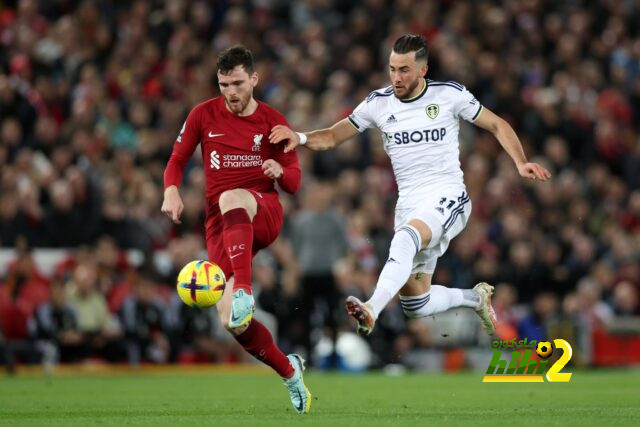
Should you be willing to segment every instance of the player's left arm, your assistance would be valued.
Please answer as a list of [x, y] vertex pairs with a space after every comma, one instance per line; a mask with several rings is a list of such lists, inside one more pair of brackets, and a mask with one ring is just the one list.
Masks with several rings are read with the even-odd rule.
[[279, 152], [274, 156], [275, 158], [268, 159], [263, 163], [262, 168], [265, 175], [272, 179], [276, 180], [281, 188], [285, 191], [292, 194], [296, 193], [300, 187], [301, 181], [301, 171], [296, 151], [294, 151], [287, 153]]
[[503, 119], [495, 114], [487, 108], [483, 106], [478, 116], [472, 123], [492, 133], [496, 138], [504, 149], [514, 161], [521, 176], [532, 179], [539, 179], [545, 181], [552, 176], [549, 171], [537, 163], [528, 162], [519, 139], [513, 128]]
[[[265, 175], [272, 179], [275, 179], [283, 190], [291, 194], [297, 192], [301, 184], [301, 171], [297, 154], [295, 150], [285, 152], [279, 149], [272, 150], [273, 158], [268, 159], [263, 163], [262, 168]], [[271, 126], [276, 125], [290, 126], [284, 117], [279, 114], [275, 116], [275, 123]]]

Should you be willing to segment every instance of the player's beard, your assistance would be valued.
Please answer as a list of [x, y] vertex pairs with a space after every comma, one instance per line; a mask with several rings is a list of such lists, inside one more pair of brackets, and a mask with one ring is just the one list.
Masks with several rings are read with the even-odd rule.
[[250, 92], [243, 97], [238, 97], [234, 99], [239, 102], [232, 102], [232, 100], [225, 97], [225, 101], [227, 106], [229, 110], [235, 114], [241, 114], [247, 107], [251, 98]]
[[403, 94], [399, 94], [395, 92], [395, 88], [394, 86], [394, 91], [395, 93], [397, 98], [402, 99], [407, 99], [411, 97], [411, 95], [415, 89], [420, 83], [422, 78], [420, 77], [410, 84], [405, 93]]

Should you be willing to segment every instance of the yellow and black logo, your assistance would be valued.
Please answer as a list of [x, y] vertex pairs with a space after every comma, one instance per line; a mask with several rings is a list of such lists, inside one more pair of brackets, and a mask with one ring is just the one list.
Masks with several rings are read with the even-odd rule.
[[[554, 339], [553, 343], [546, 341], [537, 342], [534, 340], [529, 342], [527, 338], [523, 340], [500, 341], [496, 339], [491, 344], [494, 353], [482, 382], [544, 382], [543, 377], [545, 370], [547, 371], [545, 377], [548, 382], [568, 382], [573, 373], [560, 372], [572, 357], [572, 349], [569, 343], [562, 339]], [[561, 356], [549, 366], [549, 358], [554, 352], [554, 347], [563, 351]], [[514, 348], [507, 360], [502, 359], [503, 349]], [[535, 358], [531, 359], [534, 350], [539, 359]]]
[[553, 351], [553, 349], [551, 343], [547, 341], [542, 341], [537, 344], [536, 349], [536, 353], [539, 357], [543, 359], [547, 359], [552, 355]]

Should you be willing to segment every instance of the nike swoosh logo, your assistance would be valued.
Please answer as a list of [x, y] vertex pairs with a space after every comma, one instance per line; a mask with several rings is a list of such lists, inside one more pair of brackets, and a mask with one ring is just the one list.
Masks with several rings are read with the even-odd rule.
[[208, 137], [212, 138], [215, 137], [220, 136], [224, 136], [224, 134], [216, 134], [209, 132]]
[[229, 256], [230, 259], [232, 259], [238, 256], [242, 255], [242, 253], [239, 253], [232, 256]]
[[297, 391], [300, 402], [300, 403], [296, 408], [298, 412], [303, 412], [304, 408], [304, 403], [301, 395], [299, 390], [295, 390]]

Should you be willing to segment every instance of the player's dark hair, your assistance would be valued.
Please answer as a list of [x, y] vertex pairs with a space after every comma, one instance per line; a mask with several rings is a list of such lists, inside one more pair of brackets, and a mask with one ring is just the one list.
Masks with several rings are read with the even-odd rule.
[[236, 66], [241, 65], [245, 70], [249, 74], [253, 73], [254, 62], [253, 61], [253, 56], [250, 50], [240, 44], [221, 51], [218, 57], [217, 65], [218, 71], [222, 74], [227, 74], [233, 71]]
[[411, 52], [415, 52], [415, 61], [422, 60], [428, 63], [428, 55], [429, 51], [426, 39], [422, 35], [406, 34], [397, 39], [393, 46], [393, 50], [395, 53], [402, 54]]

